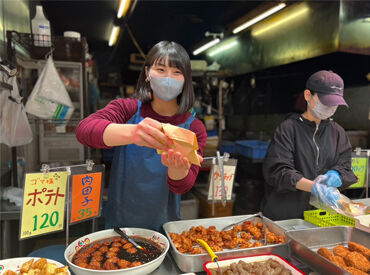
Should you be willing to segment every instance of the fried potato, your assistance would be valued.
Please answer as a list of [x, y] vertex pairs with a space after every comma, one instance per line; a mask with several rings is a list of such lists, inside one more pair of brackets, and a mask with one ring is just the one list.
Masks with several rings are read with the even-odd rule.
[[34, 262], [34, 258], [28, 261], [22, 265], [19, 272], [18, 273], [11, 270], [6, 270], [3, 275], [69, 275], [68, 268], [68, 266], [58, 267], [56, 264], [52, 263], [48, 263], [46, 258], [41, 258]]
[[44, 268], [47, 263], [47, 262], [46, 258], [41, 258], [39, 259], [35, 262], [33, 263], [32, 268], [33, 269], [39, 269], [40, 271], [44, 269]]
[[52, 275], [56, 273], [57, 272], [55, 272], [57, 268], [58, 268], [56, 264], [51, 263], [47, 263], [44, 270], [43, 269], [43, 274], [46, 275]]
[[27, 273], [31, 268], [34, 261], [34, 259], [32, 259], [23, 264], [20, 270], [21, 273]]
[[362, 271], [367, 272], [370, 270], [370, 264], [366, 257], [360, 253], [355, 251], [353, 252], [348, 253], [348, 254], [344, 259], [348, 266], [351, 266]]

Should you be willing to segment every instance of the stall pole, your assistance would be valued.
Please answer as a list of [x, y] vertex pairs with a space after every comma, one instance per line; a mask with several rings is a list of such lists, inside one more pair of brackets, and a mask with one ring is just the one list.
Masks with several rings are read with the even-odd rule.
[[222, 151], [221, 150], [222, 138], [223, 118], [223, 98], [222, 85], [223, 81], [219, 80], [218, 106], [218, 150]]

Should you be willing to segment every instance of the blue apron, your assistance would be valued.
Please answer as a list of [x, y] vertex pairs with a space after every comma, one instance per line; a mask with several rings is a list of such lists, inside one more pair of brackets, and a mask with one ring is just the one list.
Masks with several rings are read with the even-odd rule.
[[[107, 206], [105, 210], [106, 228], [112, 228], [112, 226], [145, 228], [157, 231], [162, 231], [161, 226], [166, 222], [180, 219], [180, 205], [181, 195], [176, 194], [169, 190], [168, 184], [166, 179], [167, 173], [167, 168], [161, 162], [161, 155], [157, 154], [156, 150], [148, 147], [137, 146], [136, 143], [124, 146], [119, 146], [115, 148], [111, 171]], [[138, 100], [138, 109], [134, 116], [126, 123], [130, 124], [138, 124], [144, 119], [141, 115], [141, 102]], [[185, 123], [177, 126], [189, 129], [191, 124], [195, 118], [191, 115]]]

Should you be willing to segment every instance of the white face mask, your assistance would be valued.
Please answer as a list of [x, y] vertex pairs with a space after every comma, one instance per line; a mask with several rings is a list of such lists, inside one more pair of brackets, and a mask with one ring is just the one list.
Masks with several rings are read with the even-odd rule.
[[184, 81], [180, 81], [170, 77], [155, 77], [150, 74], [149, 73], [150, 80], [150, 84], [153, 91], [159, 98], [167, 102], [176, 98], [182, 92], [184, 84]]
[[311, 108], [311, 106], [309, 102], [307, 101], [308, 104], [312, 114], [318, 119], [323, 120], [325, 120], [332, 116], [335, 113], [338, 106], [327, 106], [318, 101], [313, 97], [312, 97], [315, 102], [315, 107], [313, 108]]

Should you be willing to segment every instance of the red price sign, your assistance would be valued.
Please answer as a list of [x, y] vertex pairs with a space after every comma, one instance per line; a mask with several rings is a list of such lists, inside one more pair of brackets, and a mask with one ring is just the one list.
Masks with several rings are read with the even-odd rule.
[[92, 173], [88, 174], [73, 175], [72, 193], [71, 222], [71, 224], [96, 217], [100, 215], [101, 189], [102, 177], [102, 173]]

